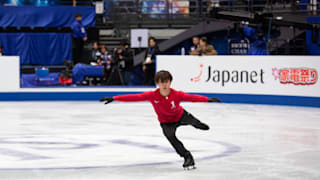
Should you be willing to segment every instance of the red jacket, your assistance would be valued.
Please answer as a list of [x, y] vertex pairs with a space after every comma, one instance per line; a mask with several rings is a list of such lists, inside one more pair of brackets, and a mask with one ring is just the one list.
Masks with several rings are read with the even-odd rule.
[[208, 98], [204, 96], [198, 95], [193, 95], [186, 93], [182, 91], [177, 91], [171, 88], [171, 90], [169, 96], [167, 97], [161, 96], [159, 88], [154, 91], [150, 91], [139, 94], [123, 95], [113, 96], [114, 100], [119, 101], [133, 102], [138, 101], [150, 101], [154, 108], [154, 109], [158, 116], [158, 119], [160, 123], [170, 123], [179, 121], [184, 111], [180, 104], [181, 101], [200, 102], [208, 102]]

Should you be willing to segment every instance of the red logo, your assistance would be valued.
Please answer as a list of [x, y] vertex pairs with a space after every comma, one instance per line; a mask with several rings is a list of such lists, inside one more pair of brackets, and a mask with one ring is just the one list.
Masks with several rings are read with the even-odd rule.
[[315, 69], [309, 68], [287, 68], [281, 69], [273, 68], [272, 71], [273, 71], [273, 75], [275, 78], [275, 80], [280, 79], [280, 83], [283, 84], [306, 85], [312, 85], [316, 83], [318, 78], [317, 72]]
[[199, 75], [195, 77], [190, 79], [192, 83], [193, 82], [199, 82], [201, 79], [201, 77], [203, 73], [203, 64], [200, 64], [200, 74]]

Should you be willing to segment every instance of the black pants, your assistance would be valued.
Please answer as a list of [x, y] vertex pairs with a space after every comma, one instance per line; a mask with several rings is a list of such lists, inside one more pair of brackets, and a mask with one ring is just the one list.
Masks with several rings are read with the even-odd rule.
[[184, 125], [191, 125], [197, 128], [202, 124], [200, 121], [191, 114], [184, 110], [183, 114], [179, 121], [174, 123], [161, 123], [161, 126], [164, 134], [168, 140], [174, 148], [178, 154], [182, 157], [183, 157], [189, 152], [184, 146], [180, 140], [176, 137], [176, 130], [179, 126]]
[[146, 64], [146, 69], [144, 75], [144, 85], [154, 85], [155, 68], [155, 64]]
[[84, 41], [82, 39], [74, 38], [73, 37], [74, 51], [73, 59], [74, 65], [78, 63], [78, 62], [82, 62], [82, 58], [84, 45]]

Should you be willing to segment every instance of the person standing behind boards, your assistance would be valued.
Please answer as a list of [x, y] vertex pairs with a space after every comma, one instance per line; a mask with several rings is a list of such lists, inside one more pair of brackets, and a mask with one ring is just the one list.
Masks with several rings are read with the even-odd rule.
[[149, 46], [146, 52], [145, 56], [145, 60], [143, 64], [144, 78], [144, 85], [154, 85], [155, 67], [155, 63], [156, 59], [155, 56], [161, 53], [154, 37], [150, 37], [149, 40]]
[[74, 64], [81, 62], [83, 53], [84, 42], [87, 41], [87, 34], [84, 26], [82, 23], [82, 18], [81, 14], [76, 14], [75, 17], [76, 21], [71, 25], [72, 31], [73, 29], [73, 35], [74, 51], [74, 59], [73, 57]]

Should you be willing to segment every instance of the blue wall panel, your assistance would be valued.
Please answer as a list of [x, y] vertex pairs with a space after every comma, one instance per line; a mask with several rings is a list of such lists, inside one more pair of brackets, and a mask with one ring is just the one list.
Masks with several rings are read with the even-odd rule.
[[[85, 100], [96, 101], [98, 102], [101, 97], [118, 95], [125, 94], [129, 94], [140, 93], [138, 92], [25, 92], [21, 93], [0, 93], [0, 100], [5, 101], [83, 101]], [[255, 104], [283, 105], [303, 106], [316, 107], [320, 107], [320, 97], [281, 96], [273, 95], [256, 95], [234, 94], [207, 94], [199, 93], [202, 95], [209, 97], [216, 97], [220, 99], [226, 103], [232, 103]]]

